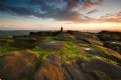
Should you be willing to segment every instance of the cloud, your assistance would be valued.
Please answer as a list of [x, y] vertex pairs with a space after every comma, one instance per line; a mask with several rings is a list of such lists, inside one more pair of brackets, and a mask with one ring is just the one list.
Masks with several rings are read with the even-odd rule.
[[91, 8], [95, 7], [99, 5], [101, 5], [102, 1], [102, 0], [95, 1], [93, 0], [87, 0], [82, 8], [82, 10], [87, 10]]
[[[4, 0], [2, 0], [2, 3], [0, 5], [0, 11], [9, 13], [14, 14], [16, 14], [22, 16], [33, 16], [41, 18], [52, 18], [56, 20], [69, 21], [77, 22], [81, 22], [85, 21], [83, 22], [87, 21], [81, 18], [84, 16], [84, 15], [80, 13], [80, 12], [79, 10], [85, 9], [84, 10], [89, 8], [89, 7], [98, 5], [103, 1], [101, 0], [31, 0], [25, 1], [27, 0], [21, 0], [25, 3], [27, 4], [22, 6], [24, 7], [20, 6], [21, 7], [17, 6], [11, 6], [10, 4], [6, 4]], [[8, 1], [10, 0], [5, 0]], [[13, 0], [16, 1], [18, 0]]]
[[121, 23], [121, 12], [117, 12], [119, 13], [112, 14], [108, 14], [104, 16], [103, 16], [97, 21], [107, 22], [120, 23]]
[[15, 7], [9, 6], [2, 4], [0, 4], [0, 11], [10, 13], [12, 14], [15, 13], [19, 15], [24, 15], [22, 16], [28, 15], [32, 15], [32, 13], [29, 9], [22, 7]]
[[86, 13], [87, 14], [91, 14], [99, 11], [97, 9], [93, 9], [95, 10], [92, 10]]

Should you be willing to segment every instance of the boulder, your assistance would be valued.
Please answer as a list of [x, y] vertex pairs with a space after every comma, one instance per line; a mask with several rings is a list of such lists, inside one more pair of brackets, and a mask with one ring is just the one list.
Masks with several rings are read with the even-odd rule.
[[116, 51], [120, 53], [121, 55], [121, 42], [117, 41], [103, 41], [105, 47], [107, 47]]
[[74, 40], [76, 38], [72, 35], [67, 33], [61, 33], [57, 35], [56, 38], [57, 40], [66, 41], [70, 40]]
[[22, 52], [10, 52], [8, 55], [4, 56], [5, 57], [1, 60], [0, 67], [0, 72], [2, 79], [3, 80], [21, 80], [27, 77], [27, 78], [31, 78], [35, 65], [38, 59], [38, 57], [33, 53], [26, 51]]
[[61, 64], [63, 64], [61, 62], [61, 58], [58, 53], [54, 53], [56, 54], [52, 54], [48, 56], [47, 57], [44, 61], [42, 61], [40, 66], [39, 67], [39, 68], [35, 74], [35, 80], [64, 80], [64, 76], [63, 71]]
[[90, 38], [95, 40], [99, 40], [98, 39], [95, 35], [95, 34], [90, 33], [86, 32], [72, 31], [68, 31], [66, 32], [72, 35], [76, 37], [75, 38], [79, 40], [85, 38]]
[[28, 36], [15, 36], [14, 38], [14, 42], [10, 44], [11, 46], [23, 49], [31, 49], [35, 47], [36, 46], [35, 42], [36, 44], [36, 38], [35, 38]]
[[[84, 69], [89, 71], [92, 70], [94, 71], [95, 70], [101, 71], [102, 72], [109, 76], [112, 80], [121, 80], [121, 76], [120, 78], [121, 74], [120, 75], [121, 71], [121, 67], [120, 67], [116, 65], [111, 64], [102, 60], [96, 59], [89, 62], [85, 63], [84, 62], [83, 68], [84, 66]], [[101, 79], [104, 80], [106, 79]]]
[[64, 42], [60, 41], [44, 41], [46, 42], [42, 42], [40, 45], [41, 48], [45, 50], [59, 50], [63, 48], [64, 46], [65, 48], [65, 46]]
[[121, 33], [121, 32], [117, 32], [109, 31], [102, 31], [98, 33], [98, 36], [101, 41], [121, 41], [121, 35], [120, 37]]

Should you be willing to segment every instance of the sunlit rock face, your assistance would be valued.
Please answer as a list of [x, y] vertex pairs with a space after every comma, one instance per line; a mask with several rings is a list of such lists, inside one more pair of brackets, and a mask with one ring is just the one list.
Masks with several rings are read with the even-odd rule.
[[[24, 79], [43, 80], [105, 80], [103, 79], [112, 80], [120, 80], [121, 67], [116, 65], [114, 65], [103, 60], [100, 59], [102, 58], [96, 58], [90, 61], [84, 61], [83, 59], [79, 58], [71, 58], [67, 60], [71, 63], [69, 63], [63, 59], [62, 55], [59, 54], [61, 53], [56, 53], [58, 52], [49, 55], [43, 60], [42, 61], [38, 60], [38, 58], [35, 54], [31, 53], [23, 52], [24, 53], [17, 52], [13, 52], [8, 55], [5, 56], [2, 61], [2, 66], [0, 66], [1, 73], [0, 73], [2, 77], [0, 78], [7, 80], [20, 80]], [[89, 48], [84, 47], [82, 48], [86, 51], [90, 51], [93, 49], [91, 48]], [[87, 52], [89, 53], [91, 52]], [[107, 68], [108, 66], [108, 70]], [[113, 74], [112, 72], [113, 70]]]
[[56, 54], [52, 54], [48, 56], [47, 57], [44, 61], [41, 62], [41, 64], [38, 69], [36, 73], [35, 74], [35, 80], [64, 80], [64, 77], [62, 65], [61, 58], [58, 53], [54, 53]]
[[38, 57], [34, 54], [29, 52], [23, 51], [25, 52], [12, 52], [5, 56], [3, 60], [1, 62], [0, 69], [0, 73], [3, 79], [4, 80], [4, 79], [7, 80], [21, 80], [27, 77], [27, 76], [30, 77], [31, 77], [32, 74], [36, 63], [38, 59]]

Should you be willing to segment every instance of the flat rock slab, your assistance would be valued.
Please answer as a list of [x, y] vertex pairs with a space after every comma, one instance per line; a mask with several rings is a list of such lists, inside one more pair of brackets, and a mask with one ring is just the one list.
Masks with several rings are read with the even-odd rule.
[[74, 40], [76, 38], [72, 35], [67, 33], [61, 33], [57, 35], [56, 38], [57, 40], [66, 41], [70, 40]]
[[97, 59], [95, 60], [94, 60], [90, 62], [84, 63], [84, 68], [87, 70], [94, 70], [92, 71], [96, 70], [101, 71], [108, 75], [112, 80], [121, 80], [121, 67], [114, 65], [113, 65], [102, 60]]
[[72, 42], [76, 43], [74, 44], [89, 44], [83, 40], [76, 40]]
[[40, 45], [41, 48], [47, 50], [59, 50], [63, 48], [64, 46], [65, 48], [65, 46], [64, 42], [60, 41], [44, 41], [46, 42], [42, 42]]

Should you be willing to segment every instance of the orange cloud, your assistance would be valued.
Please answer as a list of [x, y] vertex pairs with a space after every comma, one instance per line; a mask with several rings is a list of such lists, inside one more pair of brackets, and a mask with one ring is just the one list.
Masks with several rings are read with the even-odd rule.
[[102, 4], [100, 3], [103, 1], [93, 2], [90, 0], [86, 3], [85, 4], [82, 8], [82, 10], [87, 10], [91, 8], [95, 7]]
[[114, 14], [110, 15], [110, 14], [102, 17], [102, 18], [99, 19], [99, 21], [107, 22], [120, 23], [121, 23], [121, 12]]
[[34, 27], [32, 26], [34, 25], [30, 24], [25, 23], [27, 24], [15, 23], [3, 23], [5, 24], [0, 24], [0, 28], [8, 29], [6, 28], [11, 29], [9, 28], [18, 29], [23, 29], [31, 27]]

